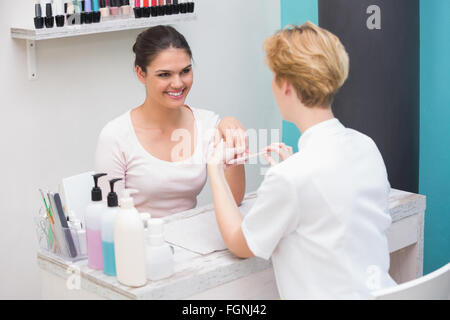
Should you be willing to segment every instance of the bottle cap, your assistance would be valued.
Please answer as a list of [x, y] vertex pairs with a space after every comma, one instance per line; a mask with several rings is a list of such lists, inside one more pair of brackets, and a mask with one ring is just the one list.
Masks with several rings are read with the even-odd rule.
[[114, 184], [118, 181], [122, 180], [122, 178], [117, 178], [109, 181], [111, 190], [108, 195], [107, 200], [108, 207], [117, 207], [118, 205], [118, 197], [116, 192], [114, 192]]
[[104, 176], [108, 175], [105, 173], [101, 173], [99, 174], [94, 174], [93, 176], [95, 185], [92, 190], [91, 193], [91, 200], [94, 201], [102, 201], [102, 192], [100, 188], [98, 186], [98, 179], [103, 176]]
[[150, 245], [155, 246], [159, 246], [163, 244], [164, 244], [164, 220], [156, 218], [152, 219], [147, 220], [148, 231], [148, 238]]
[[132, 189], [124, 189], [122, 194], [122, 198], [120, 200], [120, 207], [125, 209], [134, 207], [134, 202], [132, 196], [131, 198], [131, 194], [138, 193], [138, 190]]
[[69, 210], [68, 217], [68, 219], [67, 219], [70, 223], [71, 226], [77, 230], [81, 230], [82, 228], [81, 221], [78, 219], [77, 218], [73, 210]]

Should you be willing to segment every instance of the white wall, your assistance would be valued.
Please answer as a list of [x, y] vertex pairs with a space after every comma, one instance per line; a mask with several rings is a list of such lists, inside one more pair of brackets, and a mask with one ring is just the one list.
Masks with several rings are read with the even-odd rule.
[[[1, 0], [0, 5], [0, 128], [1, 171], [0, 180], [0, 299], [35, 299], [40, 297], [39, 269], [36, 262], [37, 243], [33, 219], [41, 204], [37, 188], [42, 187], [55, 190], [61, 178], [92, 169], [94, 152], [99, 131], [107, 121], [140, 104], [144, 98], [144, 90], [133, 73], [133, 56], [131, 48], [139, 31], [130, 31], [37, 42], [39, 80], [30, 82], [27, 77], [25, 41], [10, 38], [10, 26], [31, 24], [34, 13], [33, 0]], [[223, 116], [230, 115], [239, 118], [248, 129], [281, 128], [281, 121], [271, 91], [271, 74], [264, 64], [262, 41], [280, 27], [280, 1], [266, 0], [198, 0], [197, 5], [198, 21], [174, 26], [187, 37], [194, 55], [195, 83], [187, 102], [193, 107], [211, 109]], [[247, 191], [254, 191], [262, 180], [258, 165], [247, 166]], [[211, 201], [208, 186], [200, 197], [200, 205]]]

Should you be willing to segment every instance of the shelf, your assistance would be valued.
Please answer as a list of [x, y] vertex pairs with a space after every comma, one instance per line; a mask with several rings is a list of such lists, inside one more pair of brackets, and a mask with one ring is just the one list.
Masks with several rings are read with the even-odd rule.
[[88, 35], [127, 30], [142, 29], [157, 25], [165, 25], [193, 21], [197, 19], [197, 15], [193, 13], [143, 18], [137, 19], [133, 18], [125, 19], [118, 19], [103, 21], [101, 23], [89, 24], [75, 25], [60, 27], [37, 29], [33, 27], [11, 27], [11, 37], [15, 39], [21, 39], [26, 40], [28, 72], [28, 76], [29, 80], [36, 80], [38, 74], [36, 64], [37, 59], [36, 54], [36, 41], [44, 40], [65, 38], [70, 37]]
[[195, 13], [183, 14], [135, 19], [136, 18], [107, 20], [100, 23], [76, 25], [60, 27], [56, 27], [49, 29], [36, 29], [33, 27], [28, 27], [24, 28], [20, 27], [11, 27], [11, 38], [30, 40], [36, 41], [86, 35], [110, 32], [119, 31], [138, 29], [150, 27], [156, 25], [191, 21], [196, 20], [197, 17]]

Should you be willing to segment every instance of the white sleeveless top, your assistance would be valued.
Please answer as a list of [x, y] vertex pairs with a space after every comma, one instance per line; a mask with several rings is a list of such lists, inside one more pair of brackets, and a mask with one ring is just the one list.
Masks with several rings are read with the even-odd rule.
[[99, 178], [104, 200], [111, 189], [108, 181], [114, 178], [122, 178], [123, 180], [116, 183], [114, 188], [120, 199], [122, 190], [126, 188], [140, 191], [133, 195], [136, 208], [140, 212], [148, 212], [153, 217], [163, 217], [175, 213], [191, 209], [197, 205], [197, 197], [205, 185], [207, 177], [206, 163], [208, 154], [212, 149], [214, 131], [219, 121], [218, 115], [211, 111], [191, 108], [195, 120], [197, 135], [195, 150], [192, 156], [186, 160], [175, 162], [165, 161], [155, 157], [145, 150], [139, 141], [133, 127], [131, 120], [131, 110], [111, 121], [101, 130], [95, 156], [95, 173], [108, 173], [106, 177]]

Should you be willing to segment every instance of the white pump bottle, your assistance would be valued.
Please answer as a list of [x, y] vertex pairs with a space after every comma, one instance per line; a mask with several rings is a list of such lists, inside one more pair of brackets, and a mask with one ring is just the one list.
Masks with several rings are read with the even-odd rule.
[[123, 196], [120, 200], [120, 208], [116, 214], [114, 224], [114, 238], [116, 265], [117, 278], [120, 283], [128, 286], [135, 287], [143, 286], [147, 283], [146, 274], [145, 242], [144, 227], [141, 218], [135, 207], [131, 194], [139, 191], [126, 188], [123, 192]]
[[147, 234], [146, 252], [147, 264], [147, 275], [148, 279], [153, 281], [163, 279], [171, 276], [174, 272], [174, 258], [172, 248], [164, 241], [164, 220], [160, 219], [149, 219], [147, 223], [148, 227]]

